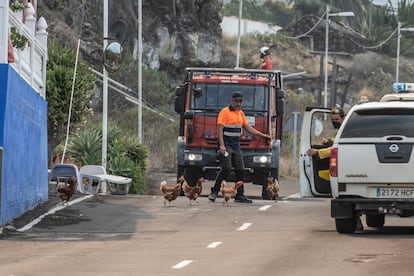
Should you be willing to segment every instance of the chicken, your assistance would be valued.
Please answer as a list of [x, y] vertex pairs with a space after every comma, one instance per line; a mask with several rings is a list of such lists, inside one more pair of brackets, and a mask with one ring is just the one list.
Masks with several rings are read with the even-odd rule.
[[221, 186], [220, 191], [223, 196], [224, 199], [222, 204], [228, 206], [228, 201], [230, 198], [234, 198], [236, 194], [238, 188], [243, 185], [243, 181], [239, 181], [235, 183], [232, 187], [226, 187], [226, 183], [224, 180], [221, 182]]
[[272, 177], [268, 177], [267, 181], [267, 185], [266, 190], [268, 194], [269, 199], [274, 200], [275, 200], [278, 198], [279, 194], [279, 189], [280, 189], [278, 181], [275, 177], [274, 181]]
[[73, 176], [67, 181], [69, 185], [66, 185], [63, 187], [58, 188], [57, 192], [61, 194], [59, 196], [63, 203], [64, 204], [69, 201], [72, 196], [76, 193], [77, 182], [77, 178], [74, 176]]
[[167, 200], [170, 207], [170, 202], [176, 199], [179, 195], [181, 191], [181, 186], [184, 181], [185, 181], [184, 176], [181, 176], [175, 185], [168, 185], [166, 181], [162, 181], [160, 184], [160, 191], [163, 193], [164, 197], [164, 206], [166, 206], [166, 201], [167, 203]]
[[197, 181], [196, 186], [190, 186], [185, 180], [182, 185], [182, 186], [184, 193], [184, 194], [190, 201], [190, 205], [192, 205], [192, 200], [193, 200], [198, 203], [197, 199], [200, 194], [201, 194], [202, 190], [202, 183], [206, 182], [205, 181], [204, 177], [200, 177]]

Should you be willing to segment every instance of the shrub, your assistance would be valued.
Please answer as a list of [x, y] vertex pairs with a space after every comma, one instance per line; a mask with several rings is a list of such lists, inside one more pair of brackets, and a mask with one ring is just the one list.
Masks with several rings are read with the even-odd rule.
[[[113, 127], [108, 129], [108, 145], [107, 164], [106, 169], [108, 173], [132, 178], [132, 184], [128, 193], [141, 194], [145, 193], [146, 189], [145, 183], [146, 167], [147, 149], [134, 138], [128, 138], [122, 137], [122, 132], [118, 129]], [[68, 152], [78, 166], [101, 164], [102, 142], [102, 133], [99, 128], [90, 128], [75, 134], [68, 145]]]

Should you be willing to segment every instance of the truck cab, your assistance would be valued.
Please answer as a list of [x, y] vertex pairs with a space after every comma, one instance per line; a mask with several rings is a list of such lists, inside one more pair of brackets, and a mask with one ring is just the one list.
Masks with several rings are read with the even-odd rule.
[[[238, 91], [242, 93], [244, 102], [242, 108], [250, 125], [262, 132], [269, 134], [272, 138], [271, 142], [259, 139], [247, 132], [243, 131], [240, 142], [245, 164], [245, 182], [251, 182], [263, 186], [267, 184], [267, 176], [278, 178], [283, 112], [284, 114], [284, 94], [281, 75], [280, 71], [265, 70], [215, 68], [185, 68], [184, 82], [176, 88], [175, 110], [180, 116], [180, 127], [177, 144], [177, 177], [184, 174], [190, 185], [195, 185], [196, 180], [201, 176], [209, 180], [215, 180], [216, 176], [220, 169], [218, 158], [217, 125], [217, 116], [221, 109], [230, 103], [233, 92]], [[227, 181], [234, 181], [234, 174], [232, 173]]]

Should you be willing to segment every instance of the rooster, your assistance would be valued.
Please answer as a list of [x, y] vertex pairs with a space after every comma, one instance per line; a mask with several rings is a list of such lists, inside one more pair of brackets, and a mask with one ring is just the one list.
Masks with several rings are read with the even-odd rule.
[[70, 185], [66, 185], [63, 187], [58, 188], [57, 192], [61, 194], [59, 196], [63, 203], [63, 204], [67, 203], [70, 199], [76, 192], [77, 182], [77, 178], [74, 176], [73, 176], [69, 179], [68, 180], [68, 184]]
[[167, 203], [167, 200], [170, 207], [170, 202], [176, 199], [179, 195], [181, 191], [181, 186], [184, 181], [185, 181], [184, 176], [181, 176], [175, 185], [168, 185], [166, 181], [162, 181], [160, 184], [160, 191], [163, 193], [164, 197], [164, 206], [166, 206], [166, 201]]
[[190, 201], [190, 205], [192, 205], [192, 200], [193, 200], [198, 203], [197, 199], [200, 194], [201, 194], [202, 190], [202, 183], [206, 182], [205, 181], [204, 177], [200, 177], [197, 181], [196, 186], [190, 186], [185, 180], [182, 185], [182, 186], [184, 193], [184, 194]]
[[226, 183], [224, 179], [221, 183], [221, 186], [220, 191], [222, 194], [224, 199], [223, 201], [223, 205], [229, 206], [228, 204], [228, 200], [235, 197], [237, 190], [237, 189], [243, 185], [243, 181], [239, 181], [235, 183], [232, 187], [226, 187]]
[[275, 200], [278, 198], [279, 194], [279, 189], [280, 189], [278, 181], [275, 177], [274, 181], [272, 177], [268, 177], [267, 181], [267, 185], [266, 190], [268, 194], [269, 199], [274, 200]]

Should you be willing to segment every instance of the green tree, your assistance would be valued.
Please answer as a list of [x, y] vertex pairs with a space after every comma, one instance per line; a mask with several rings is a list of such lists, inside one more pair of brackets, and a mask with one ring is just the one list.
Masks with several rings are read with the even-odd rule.
[[[48, 157], [52, 158], [52, 153], [55, 147], [65, 140], [67, 127], [71, 95], [72, 90], [73, 76], [76, 54], [71, 50], [60, 47], [56, 42], [50, 41], [48, 45], [48, 57], [46, 89], [46, 97], [48, 104]], [[72, 102], [71, 119], [71, 124], [70, 129], [74, 129], [75, 125], [82, 124], [87, 116], [92, 114], [92, 110], [88, 106], [90, 100], [92, 96], [95, 78], [93, 74], [89, 71], [88, 66], [85, 62], [79, 61], [78, 65], [76, 78], [74, 86], [74, 93]]]

